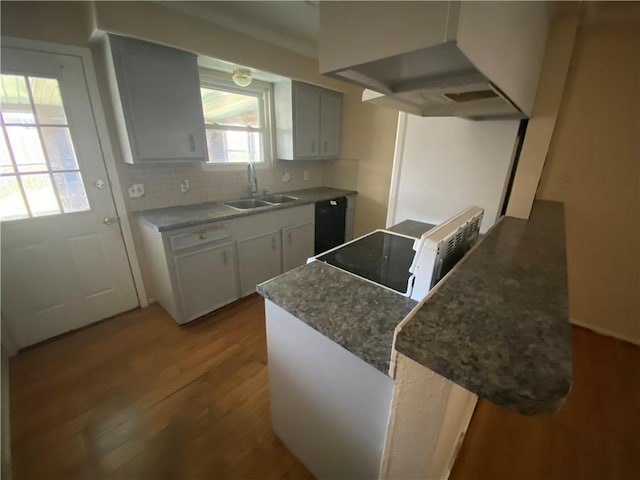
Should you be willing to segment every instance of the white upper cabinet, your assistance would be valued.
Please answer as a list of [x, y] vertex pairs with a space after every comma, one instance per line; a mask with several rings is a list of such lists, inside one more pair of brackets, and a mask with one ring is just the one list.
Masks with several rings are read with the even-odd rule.
[[363, 99], [423, 116], [459, 116], [477, 118], [503, 116], [523, 117], [531, 115], [545, 49], [549, 19], [547, 2], [320, 2], [319, 58], [320, 72], [367, 87]]
[[299, 83], [293, 83], [293, 112], [294, 116], [293, 133], [295, 158], [317, 158], [319, 154], [320, 110], [320, 93], [318, 89]]
[[109, 35], [104, 43], [112, 99], [120, 141], [123, 148], [123, 158], [126, 163], [207, 161], [207, 154], [205, 132], [197, 58], [191, 53], [138, 40], [113, 35]]
[[274, 86], [276, 121], [276, 137], [278, 158], [284, 160], [330, 159], [339, 157], [340, 151], [340, 138], [342, 107], [342, 93], [295, 81], [277, 82]]
[[338, 158], [340, 153], [341, 114], [342, 108], [342, 95], [332, 91], [322, 91], [320, 95], [320, 155], [324, 158]]

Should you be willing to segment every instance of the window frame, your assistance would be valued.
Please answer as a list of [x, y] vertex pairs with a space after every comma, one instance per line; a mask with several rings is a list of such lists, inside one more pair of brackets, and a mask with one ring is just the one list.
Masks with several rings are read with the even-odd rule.
[[[200, 67], [199, 71], [200, 81], [200, 87], [227, 92], [254, 96], [258, 98], [259, 117], [261, 122], [263, 157], [264, 161], [252, 163], [256, 169], [271, 169], [275, 158], [274, 151], [275, 139], [274, 124], [273, 87], [271, 83], [254, 79], [248, 87], [240, 87], [233, 82], [230, 73]], [[202, 163], [202, 171], [238, 171], [246, 169], [248, 162], [231, 162], [227, 163], [206, 161]], [[212, 124], [208, 124], [205, 119], [205, 131], [216, 127]], [[230, 126], [229, 130], [239, 130]], [[246, 131], [242, 127], [240, 131]]]

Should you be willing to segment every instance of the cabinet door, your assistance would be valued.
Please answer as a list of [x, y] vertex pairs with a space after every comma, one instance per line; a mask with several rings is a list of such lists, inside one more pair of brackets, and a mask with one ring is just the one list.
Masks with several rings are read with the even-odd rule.
[[293, 85], [294, 133], [294, 150], [295, 158], [318, 158], [320, 146], [319, 131], [320, 133], [320, 90], [316, 87], [295, 82]]
[[320, 98], [321, 99], [320, 108], [320, 156], [323, 158], [338, 158], [340, 153], [341, 114], [342, 112], [342, 95], [338, 93], [322, 91]]
[[307, 223], [286, 227], [282, 229], [283, 254], [283, 273], [301, 265], [305, 264], [308, 258], [314, 255], [314, 223]]
[[278, 232], [270, 232], [258, 236], [241, 240], [238, 241], [238, 250], [239, 268], [241, 291], [241, 296], [245, 296], [255, 292], [256, 286], [261, 283], [280, 274], [281, 272], [281, 242]]
[[233, 244], [229, 242], [174, 256], [174, 262], [180, 298], [182, 304], [184, 321], [189, 321], [199, 317], [237, 299], [237, 274]]
[[137, 40], [110, 35], [110, 41], [120, 97], [134, 162], [178, 160], [206, 161], [206, 144], [203, 112], [200, 95], [199, 75], [196, 56], [191, 53]]

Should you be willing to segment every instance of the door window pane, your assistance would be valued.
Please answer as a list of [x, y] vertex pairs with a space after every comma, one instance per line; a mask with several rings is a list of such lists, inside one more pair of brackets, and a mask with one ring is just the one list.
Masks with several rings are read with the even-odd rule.
[[[91, 210], [70, 133], [57, 79], [8, 75], [0, 74], [1, 100], [0, 121], [0, 175], [0, 196], [0, 220], [7, 220]], [[37, 117], [33, 114], [34, 104]]]
[[7, 126], [6, 130], [17, 167], [20, 172], [41, 171], [47, 171], [47, 164], [42, 149], [37, 127], [15, 126]]
[[260, 127], [259, 116], [258, 98], [254, 96], [245, 95], [218, 90], [201, 88], [201, 93], [203, 104], [205, 123], [231, 126], [252, 127], [256, 128]]
[[66, 125], [67, 121], [64, 109], [57, 79], [30, 77], [29, 80], [38, 122], [42, 124], [61, 124]]
[[10, 173], [14, 173], [14, 171], [10, 156], [7, 147], [4, 135], [0, 133], [0, 173], [3, 174]]
[[84, 211], [89, 210], [89, 205], [84, 186], [80, 172], [68, 172], [64, 173], [55, 173], [53, 174], [62, 205], [65, 213]]
[[78, 166], [72, 142], [70, 136], [68, 127], [42, 127], [41, 129], [46, 151], [49, 161], [52, 170], [77, 170]]
[[5, 220], [12, 220], [22, 218], [26, 218], [29, 216], [18, 184], [17, 178], [14, 176], [4, 176], [0, 178], [0, 219]]
[[57, 201], [53, 186], [49, 174], [33, 174], [20, 176], [30, 209], [33, 216], [40, 216], [61, 213]]
[[35, 120], [31, 106], [25, 77], [13, 75], [2, 75], [0, 78], [0, 101], [2, 113], [2, 118], [5, 123], [21, 123], [34, 124]]

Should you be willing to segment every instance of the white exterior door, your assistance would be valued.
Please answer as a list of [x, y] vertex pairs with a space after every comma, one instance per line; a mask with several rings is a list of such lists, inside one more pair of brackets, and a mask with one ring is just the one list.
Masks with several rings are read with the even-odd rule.
[[82, 60], [76, 56], [47, 53], [26, 49], [2, 47], [0, 86], [1, 99], [0, 184], [2, 315], [19, 348], [24, 347], [136, 307], [138, 301], [108, 180], [85, 79]]

